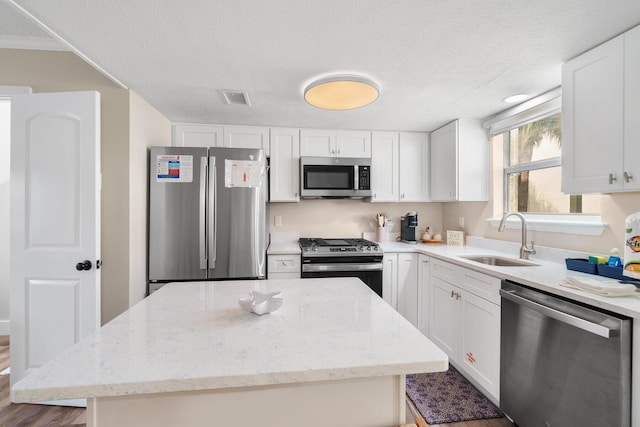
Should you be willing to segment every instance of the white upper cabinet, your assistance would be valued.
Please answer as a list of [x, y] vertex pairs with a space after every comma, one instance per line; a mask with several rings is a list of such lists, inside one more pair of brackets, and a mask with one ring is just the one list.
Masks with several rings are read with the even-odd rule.
[[271, 152], [270, 161], [270, 202], [297, 202], [300, 200], [299, 193], [300, 166], [299, 137], [299, 129], [287, 128], [271, 128], [270, 141]]
[[335, 131], [323, 129], [301, 129], [300, 134], [300, 152], [301, 156], [328, 157], [337, 156], [336, 140], [337, 136]]
[[399, 202], [408, 202], [429, 201], [429, 135], [426, 133], [402, 132], [399, 135]]
[[625, 77], [625, 84], [624, 93], [625, 97], [624, 108], [624, 139], [623, 170], [622, 174], [623, 186], [625, 190], [632, 190], [636, 191], [640, 190], [640, 76], [640, 26], [628, 31], [625, 35], [625, 69], [624, 73]]
[[324, 129], [301, 129], [300, 134], [300, 156], [330, 157], [346, 157], [367, 158], [371, 157], [371, 131], [332, 130]]
[[270, 155], [269, 132], [269, 127], [249, 126], [229, 126], [201, 124], [188, 124], [181, 123], [173, 125], [173, 146], [196, 147], [219, 147], [264, 149], [268, 157]]
[[224, 126], [224, 146], [231, 148], [246, 148], [263, 149], [268, 157], [270, 154], [269, 127], [249, 126]]
[[563, 66], [562, 77], [562, 192], [578, 194], [593, 192], [617, 191], [622, 189], [623, 147], [624, 63], [624, 36], [620, 36], [570, 61]]
[[337, 143], [337, 151], [339, 157], [366, 158], [370, 158], [372, 153], [371, 142], [371, 131], [347, 130], [338, 130], [336, 139]]
[[488, 179], [489, 175], [488, 156], [489, 147], [487, 136], [479, 120], [471, 119], [459, 119], [444, 126], [432, 132], [430, 136], [430, 197], [432, 201], [488, 201]]
[[600, 192], [636, 191], [640, 190], [640, 148], [640, 113], [640, 27], [637, 27], [605, 43], [566, 63], [563, 68], [562, 162], [563, 168], [562, 190], [566, 193], [577, 194]]
[[196, 147], [224, 147], [223, 136], [223, 127], [217, 125], [195, 124], [182, 124], [178, 123], [173, 125], [173, 146]]
[[398, 132], [372, 132], [371, 145], [371, 180], [372, 202], [397, 202], [399, 198], [399, 136]]

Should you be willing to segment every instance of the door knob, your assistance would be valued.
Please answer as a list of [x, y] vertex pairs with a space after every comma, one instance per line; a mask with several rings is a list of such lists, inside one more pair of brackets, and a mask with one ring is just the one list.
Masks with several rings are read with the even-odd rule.
[[92, 264], [91, 261], [87, 260], [85, 260], [76, 264], [76, 270], [81, 271], [85, 270], [89, 270], [92, 268]]

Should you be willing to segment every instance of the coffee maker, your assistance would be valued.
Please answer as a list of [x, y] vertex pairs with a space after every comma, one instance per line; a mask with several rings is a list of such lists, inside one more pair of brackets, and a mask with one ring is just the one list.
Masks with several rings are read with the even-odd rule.
[[401, 233], [400, 238], [401, 242], [413, 244], [417, 244], [416, 237], [416, 229], [418, 222], [417, 213], [414, 211], [408, 213], [401, 217]]

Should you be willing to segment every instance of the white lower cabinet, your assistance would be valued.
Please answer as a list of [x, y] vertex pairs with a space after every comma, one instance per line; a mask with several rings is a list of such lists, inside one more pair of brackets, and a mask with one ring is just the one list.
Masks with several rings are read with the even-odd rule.
[[478, 297], [468, 292], [462, 291], [463, 295], [461, 299], [461, 351], [462, 359], [461, 363], [465, 370], [493, 396], [499, 399], [500, 355], [500, 306]]
[[430, 278], [430, 259], [428, 256], [420, 254], [418, 258], [418, 328], [425, 336], [429, 336], [429, 328], [430, 324], [429, 320]]
[[388, 253], [383, 255], [383, 299], [396, 310], [397, 308], [397, 300], [398, 260], [398, 253]]
[[459, 302], [461, 295], [460, 289], [436, 277], [431, 277], [430, 282], [431, 290], [429, 312], [430, 333], [429, 338], [444, 351], [455, 362], [460, 363], [460, 344], [461, 306]]
[[429, 338], [445, 352], [456, 367], [476, 385], [481, 387], [495, 401], [499, 401], [500, 355], [500, 300], [499, 295], [500, 279], [483, 274], [443, 261], [431, 258], [430, 262], [429, 323]]
[[383, 299], [388, 303], [415, 326], [418, 327], [418, 254], [414, 253], [390, 253], [383, 256]]
[[397, 292], [397, 311], [415, 326], [418, 327], [418, 254], [414, 253], [400, 253], [398, 256], [398, 269]]

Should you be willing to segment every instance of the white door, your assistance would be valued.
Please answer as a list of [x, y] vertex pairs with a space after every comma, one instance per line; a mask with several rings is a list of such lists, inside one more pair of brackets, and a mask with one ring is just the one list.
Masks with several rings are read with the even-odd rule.
[[71, 92], [12, 96], [11, 125], [11, 252], [10, 292], [11, 306], [11, 385], [100, 327], [100, 276], [97, 263], [100, 258], [100, 98], [98, 92]]

